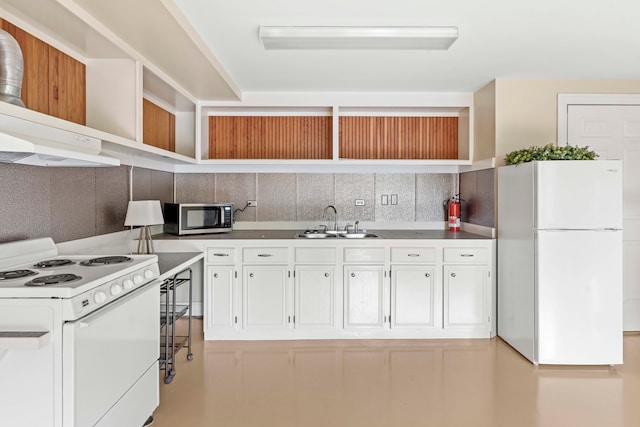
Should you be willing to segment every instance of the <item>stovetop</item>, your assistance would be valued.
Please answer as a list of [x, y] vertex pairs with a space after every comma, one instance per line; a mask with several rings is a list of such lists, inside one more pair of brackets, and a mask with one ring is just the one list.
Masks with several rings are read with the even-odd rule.
[[[144, 282], [157, 277], [155, 270], [145, 275], [145, 267], [157, 264], [157, 255], [75, 255], [71, 256], [61, 255], [22, 264], [6, 266], [0, 269], [0, 297], [19, 297], [44, 298], [48, 297], [69, 298], [97, 287], [109, 282], [128, 279], [133, 280], [135, 275], [140, 276]], [[141, 280], [136, 276], [137, 281]]]

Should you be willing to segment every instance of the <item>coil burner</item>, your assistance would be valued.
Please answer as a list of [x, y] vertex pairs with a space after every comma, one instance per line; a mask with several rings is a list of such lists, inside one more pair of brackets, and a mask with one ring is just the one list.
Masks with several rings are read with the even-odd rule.
[[82, 265], [87, 266], [99, 266], [116, 264], [128, 262], [132, 261], [132, 258], [124, 256], [108, 256], [102, 257], [95, 258], [81, 262]]
[[22, 269], [18, 270], [6, 271], [0, 272], [0, 281], [5, 280], [17, 279], [18, 278], [26, 277], [37, 274], [37, 273], [31, 270], [25, 269]]
[[82, 277], [74, 274], [57, 274], [55, 275], [50, 275], [37, 277], [30, 281], [25, 284], [25, 286], [47, 286], [74, 281], [82, 279]]
[[39, 262], [33, 266], [36, 268], [44, 268], [42, 269], [58, 267], [62, 266], [75, 264], [74, 262], [68, 259], [53, 259], [49, 260], [46, 260]]

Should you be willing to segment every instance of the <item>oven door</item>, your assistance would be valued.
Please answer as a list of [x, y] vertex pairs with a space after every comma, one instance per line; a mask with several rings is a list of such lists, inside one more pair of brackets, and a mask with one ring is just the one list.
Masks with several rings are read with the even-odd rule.
[[[64, 323], [63, 329], [63, 427], [77, 427], [94, 426], [104, 418], [126, 418], [130, 424], [123, 424], [118, 427], [141, 426], [159, 404], [158, 374], [159, 339], [159, 282], [155, 281], [76, 321]], [[153, 371], [155, 382], [148, 378]], [[123, 411], [129, 411], [125, 414], [112, 414]], [[140, 384], [145, 384], [145, 390], [141, 390]]]

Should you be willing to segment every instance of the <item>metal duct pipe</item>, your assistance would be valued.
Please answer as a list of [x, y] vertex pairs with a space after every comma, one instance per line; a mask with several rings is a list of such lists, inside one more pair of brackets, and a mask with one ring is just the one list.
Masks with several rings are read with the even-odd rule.
[[0, 29], [0, 101], [6, 102], [23, 107], [26, 107], [21, 99], [21, 92], [23, 75], [24, 69], [22, 52], [19, 45], [13, 36], [4, 30]]

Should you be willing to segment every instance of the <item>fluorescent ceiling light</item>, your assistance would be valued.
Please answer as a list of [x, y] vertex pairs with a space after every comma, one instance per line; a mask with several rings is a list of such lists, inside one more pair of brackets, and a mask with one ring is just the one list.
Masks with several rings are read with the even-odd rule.
[[259, 36], [264, 48], [268, 50], [293, 49], [387, 49], [410, 50], [447, 50], [458, 37], [458, 27], [284, 27], [262, 26], [259, 30]]

